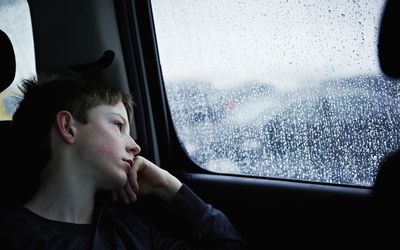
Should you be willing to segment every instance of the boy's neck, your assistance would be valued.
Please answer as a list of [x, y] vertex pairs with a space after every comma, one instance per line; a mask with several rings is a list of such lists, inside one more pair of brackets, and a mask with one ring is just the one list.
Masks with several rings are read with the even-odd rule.
[[[60, 171], [60, 166], [57, 166], [57, 171], [53, 171], [50, 169], [45, 175], [37, 192], [24, 206], [33, 212], [47, 219], [63, 222], [78, 224], [92, 224], [96, 189], [89, 183], [78, 176], [74, 176], [73, 173], [67, 173]], [[69, 168], [64, 168], [63, 171], [68, 171], [71, 167]]]

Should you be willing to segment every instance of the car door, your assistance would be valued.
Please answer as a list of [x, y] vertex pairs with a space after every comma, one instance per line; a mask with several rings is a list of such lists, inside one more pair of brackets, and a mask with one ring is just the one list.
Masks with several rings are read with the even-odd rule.
[[[161, 166], [175, 173], [205, 200], [226, 213], [249, 244], [256, 249], [362, 249], [369, 248], [376, 232], [371, 203], [371, 190], [380, 164], [385, 156], [399, 147], [399, 133], [398, 85], [396, 80], [386, 78], [380, 71], [376, 57], [376, 43], [381, 15], [385, 2], [340, 2], [332, 3], [313, 1], [309, 3], [224, 1], [218, 2], [143, 1], [127, 4], [133, 33], [140, 37], [138, 48], [143, 54], [140, 62], [144, 65], [149, 91], [149, 105], [152, 109]], [[178, 107], [191, 107], [192, 102], [215, 109], [217, 119], [191, 119], [189, 110], [180, 111]], [[183, 98], [189, 84], [196, 84], [200, 89], [191, 99]], [[248, 82], [265, 82], [254, 96], [245, 94], [252, 88]], [[241, 87], [240, 91], [233, 91], [233, 87]]]

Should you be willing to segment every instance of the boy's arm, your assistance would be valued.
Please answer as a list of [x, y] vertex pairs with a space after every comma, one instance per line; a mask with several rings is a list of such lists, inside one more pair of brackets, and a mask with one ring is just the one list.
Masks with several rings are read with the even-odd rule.
[[174, 231], [182, 240], [164, 238], [160, 234], [159, 240], [155, 240], [164, 248], [178, 249], [182, 247], [192, 246], [196, 248], [205, 249], [245, 249], [244, 242], [227, 217], [220, 211], [205, 203], [188, 187], [184, 185], [175, 177], [166, 171], [160, 168], [143, 157], [137, 156], [134, 163], [131, 171], [128, 175], [128, 182], [124, 189], [118, 191], [119, 196], [127, 203], [136, 201], [138, 195], [154, 194], [164, 201], [168, 204], [167, 214], [166, 214], [168, 230]]
[[224, 213], [201, 200], [189, 187], [183, 185], [178, 192], [167, 208], [164, 218], [164, 231], [169, 233], [169, 237], [173, 237], [174, 239], [164, 237], [164, 233], [158, 236], [160, 240], [155, 241], [160, 249], [227, 249], [232, 250], [247, 249], [245, 243]]

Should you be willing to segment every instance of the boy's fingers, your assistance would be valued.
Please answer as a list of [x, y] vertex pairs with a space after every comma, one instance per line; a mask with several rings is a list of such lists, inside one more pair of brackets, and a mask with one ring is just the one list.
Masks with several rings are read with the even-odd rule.
[[116, 191], [112, 191], [111, 194], [111, 198], [113, 202], [116, 202], [118, 199], [118, 195]]
[[130, 201], [124, 189], [120, 189], [119, 191], [118, 189], [118, 194], [123, 201], [127, 204], [131, 203], [130, 202]]
[[132, 188], [133, 192], [138, 192], [139, 188], [137, 177], [138, 166], [135, 166], [135, 163], [131, 171], [129, 172], [128, 177], [129, 186]]
[[131, 202], [135, 202], [137, 199], [136, 193], [133, 190], [131, 186], [132, 185], [126, 185], [125, 188], [125, 193], [126, 193], [128, 197]]

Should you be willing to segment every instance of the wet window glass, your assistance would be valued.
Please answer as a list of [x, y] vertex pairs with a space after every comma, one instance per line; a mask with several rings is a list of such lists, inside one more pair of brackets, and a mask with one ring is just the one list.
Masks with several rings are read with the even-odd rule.
[[182, 1], [176, 0], [153, 0], [152, 5], [160, 59], [169, 106], [179, 141], [190, 159], [200, 167], [214, 172], [361, 186], [371, 186], [383, 157], [400, 146], [400, 83], [385, 77], [379, 68], [377, 53], [377, 40], [381, 15], [385, 2], [381, 0], [339, 1], [311, 0], [307, 1], [223, 0]]

